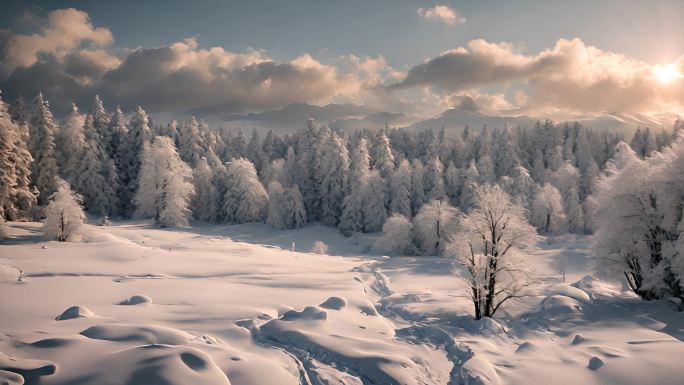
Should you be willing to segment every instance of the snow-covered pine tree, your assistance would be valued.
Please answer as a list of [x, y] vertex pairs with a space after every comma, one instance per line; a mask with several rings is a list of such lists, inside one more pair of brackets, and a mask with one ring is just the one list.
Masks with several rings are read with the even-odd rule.
[[112, 134], [110, 131], [110, 117], [104, 107], [102, 101], [98, 95], [96, 95], [92, 106], [88, 114], [92, 117], [92, 124], [99, 137], [100, 145], [106, 152], [108, 158], [113, 159], [115, 155], [115, 148], [111, 146]]
[[369, 173], [365, 189], [365, 199], [363, 200], [364, 230], [366, 232], [376, 232], [380, 231], [387, 217], [387, 211], [385, 207], [384, 193], [385, 191], [385, 183], [378, 170], [374, 170]]
[[214, 183], [214, 174], [205, 157], [201, 157], [193, 171], [193, 181], [195, 194], [192, 200], [192, 210], [194, 218], [211, 222], [216, 222], [219, 209], [218, 193]]
[[277, 229], [291, 229], [298, 228], [304, 225], [306, 221], [306, 215], [301, 195], [297, 186], [295, 185], [291, 187], [284, 188], [276, 181], [269, 183], [268, 195], [269, 193], [269, 206], [267, 223]]
[[379, 171], [383, 179], [389, 180], [395, 168], [394, 159], [389, 139], [386, 134], [384, 129], [382, 129], [377, 131], [374, 142], [372, 146], [372, 150], [373, 168]]
[[320, 183], [319, 187], [320, 207], [320, 222], [329, 226], [338, 226], [342, 212], [342, 203], [346, 194], [347, 189], [349, 166], [349, 157], [347, 149], [342, 140], [337, 134], [333, 133], [325, 142], [321, 154], [319, 167], [317, 167]]
[[[149, 146], [149, 142], [152, 135], [148, 123], [148, 117], [146, 112], [138, 105], [133, 116], [129, 122], [129, 131], [126, 154], [126, 161], [121, 163], [126, 165], [129, 180], [128, 185], [128, 192], [122, 196], [134, 197], [138, 190], [139, 180], [139, 175], [145, 148]], [[135, 208], [133, 204], [133, 198], [129, 200], [122, 200], [124, 216], [131, 216]]]
[[423, 185], [427, 200], [441, 200], [446, 197], [443, 172], [443, 166], [438, 157], [435, 156], [428, 161], [424, 170]]
[[80, 204], [80, 196], [72, 192], [68, 183], [60, 179], [55, 180], [56, 187], [56, 191], [50, 198], [45, 212], [46, 216], [43, 226], [43, 233], [46, 239], [62, 242], [76, 240], [81, 234], [83, 225], [86, 217]]
[[412, 172], [409, 162], [403, 159], [391, 179], [390, 188], [391, 193], [390, 208], [390, 213], [401, 215], [407, 218], [411, 218], [412, 214], [411, 203], [411, 189], [412, 191], [411, 182]]
[[118, 176], [114, 162], [108, 155], [98, 132], [93, 125], [93, 115], [88, 115], [85, 119], [83, 130], [85, 141], [81, 154], [82, 154], [74, 180], [74, 188], [83, 198], [83, 203], [87, 211], [102, 216], [117, 215], [119, 207], [117, 193], [119, 186]]
[[22, 122], [27, 124], [30, 120], [30, 114], [26, 106], [26, 103], [22, 95], [19, 95], [15, 100], [9, 110], [10, 116], [12, 121], [18, 124]]
[[139, 216], [154, 218], [155, 223], [165, 227], [187, 227], [191, 212], [189, 207], [194, 190], [192, 183], [192, 169], [180, 159], [172, 139], [167, 137], [157, 136], [151, 146], [145, 146], [140, 175], [139, 187], [134, 199]]
[[412, 212], [415, 214], [424, 205], [427, 200], [423, 183], [424, 179], [424, 168], [422, 162], [418, 159], [414, 159], [413, 163], [411, 181], [411, 202]]
[[452, 161], [449, 161], [448, 165], [444, 174], [444, 182], [446, 195], [449, 200], [450, 204], [454, 205], [458, 205], [459, 191], [459, 170]]
[[72, 103], [72, 106], [66, 118], [62, 123], [58, 134], [55, 139], [57, 156], [60, 166], [60, 172], [63, 178], [73, 186], [78, 175], [80, 163], [83, 156], [83, 150], [85, 146], [85, 136], [83, 132], [84, 118], [79, 111], [75, 103]]
[[349, 178], [350, 192], [344, 197], [341, 217], [339, 226], [342, 233], [350, 236], [352, 232], [358, 232], [363, 230], [364, 226], [364, 202], [369, 172], [370, 157], [366, 138], [360, 138], [352, 152], [349, 169]]
[[238, 158], [226, 164], [226, 178], [225, 176], [226, 190], [222, 209], [225, 220], [231, 223], [263, 222], [267, 219], [268, 209], [268, 195], [259, 180], [254, 165], [248, 160], [244, 158]]
[[33, 185], [37, 188], [40, 193], [38, 197], [38, 203], [42, 205], [46, 204], [48, 199], [56, 190], [56, 179], [58, 175], [58, 170], [54, 140], [57, 129], [50, 111], [48, 102], [43, 97], [40, 92], [34, 101], [34, 107], [31, 115], [29, 127], [30, 130], [28, 146], [34, 161], [32, 165], [32, 169], [31, 176]]
[[118, 177], [118, 187], [116, 192], [119, 203], [117, 213], [127, 218], [131, 213], [130, 203], [133, 197], [130, 187], [132, 176], [130, 175], [131, 169], [129, 166], [130, 156], [130, 140], [128, 128], [121, 108], [118, 105], [111, 117], [109, 125], [110, 138], [108, 154], [113, 154], [112, 158]]
[[180, 138], [179, 153], [182, 159], [192, 167], [195, 167], [201, 158], [201, 157], [205, 156], [207, 150], [207, 146], [199, 132], [199, 124], [194, 115], [190, 120], [182, 125], [180, 131]]

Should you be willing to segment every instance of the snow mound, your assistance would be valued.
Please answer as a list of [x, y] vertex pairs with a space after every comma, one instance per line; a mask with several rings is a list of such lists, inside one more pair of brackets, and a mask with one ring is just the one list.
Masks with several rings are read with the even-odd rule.
[[[58, 367], [53, 362], [45, 360], [25, 359], [22, 358], [10, 357], [0, 352], [0, 379], [6, 377], [18, 384], [32, 384], [39, 383], [42, 377], [51, 375], [55, 373]], [[15, 375], [9, 374], [3, 374], [7, 372], [15, 373]]]
[[472, 385], [501, 385], [501, 381], [496, 371], [489, 361], [478, 356], [473, 356], [464, 363], [460, 370], [460, 377], [461, 383]]
[[316, 306], [307, 306], [301, 311], [292, 310], [285, 313], [280, 319], [284, 321], [291, 321], [303, 319], [304, 320], [327, 320], [327, 312], [323, 310]]
[[130, 240], [118, 237], [110, 233], [95, 231], [91, 230], [83, 235], [82, 240], [85, 243], [132, 243]]
[[63, 383], [77, 383], [81, 385], [98, 385], [102, 384], [123, 385], [184, 385], [191, 384], [214, 385], [230, 385], [230, 382], [226, 376], [207, 354], [195, 348], [163, 345], [143, 345], [129, 348], [106, 355], [100, 362], [96, 362], [92, 368], [83, 368], [87, 373], [78, 374], [78, 377], [68, 379]]
[[67, 309], [54, 319], [57, 321], [67, 320], [85, 317], [92, 317], [96, 315], [85, 306], [81, 306], [75, 305], [77, 306], [72, 306]]
[[122, 324], [105, 324], [90, 327], [79, 333], [84, 336], [92, 339], [114, 341], [132, 341], [140, 343], [149, 344], [181, 345], [195, 338], [188, 333], [179, 330], [166, 327], [156, 326], [142, 326]]
[[590, 303], [591, 299], [589, 295], [584, 291], [578, 288], [566, 283], [559, 283], [548, 288], [547, 290], [549, 294], [554, 295], [560, 295], [572, 298], [578, 301], [586, 303]]
[[8, 371], [2, 370], [0, 370], [0, 384], [7, 385], [22, 385], [25, 383], [24, 378], [20, 375], [16, 373]]
[[333, 296], [334, 297], [330, 297], [325, 301], [319, 305], [320, 307], [333, 310], [339, 310], [347, 306], [347, 301], [345, 298]]
[[22, 274], [21, 270], [9, 265], [4, 264], [0, 264], [0, 283], [13, 283], [21, 281]]
[[542, 348], [536, 343], [531, 341], [524, 341], [526, 342], [521, 343], [516, 350], [516, 353], [530, 353], [538, 351]]
[[562, 295], [553, 295], [548, 297], [547, 297], [541, 302], [540, 306], [540, 310], [546, 312], [553, 314], [572, 314], [581, 312], [582, 308], [581, 304], [578, 300]]
[[132, 296], [131, 297], [120, 302], [119, 305], [136, 305], [143, 304], [152, 303], [152, 299], [149, 296], [141, 294], [137, 294]]

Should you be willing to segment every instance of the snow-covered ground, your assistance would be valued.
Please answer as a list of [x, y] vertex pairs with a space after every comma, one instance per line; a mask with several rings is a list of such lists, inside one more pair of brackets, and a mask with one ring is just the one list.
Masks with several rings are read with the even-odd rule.
[[[107, 227], [88, 226], [82, 243], [43, 242], [38, 223], [9, 223], [11, 238], [0, 245], [0, 383], [105, 385], [110, 384], [232, 384], [236, 385], [307, 384], [681, 384], [684, 377], [684, 314], [665, 301], [644, 302], [627, 292], [620, 283], [594, 279], [589, 264], [586, 237], [545, 240], [528, 257], [540, 282], [532, 296], [507, 302], [494, 320], [473, 321], [458, 268], [448, 259], [416, 257], [388, 258], [367, 253], [373, 237], [348, 240], [329, 228], [313, 225], [293, 231], [274, 231], [263, 225], [219, 226], [199, 225], [180, 231], [157, 229], [144, 222], [126, 222]], [[316, 239], [329, 244], [329, 256], [308, 253]], [[566, 260], [566, 285], [556, 267], [560, 259]], [[294, 240], [297, 252], [288, 250]]]

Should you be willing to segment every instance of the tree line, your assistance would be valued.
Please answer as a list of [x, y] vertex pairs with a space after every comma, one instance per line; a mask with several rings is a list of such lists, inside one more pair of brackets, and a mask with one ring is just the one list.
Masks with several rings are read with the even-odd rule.
[[[465, 214], [472, 215], [494, 196], [520, 208], [513, 210], [542, 234], [597, 232], [596, 255], [617, 258], [635, 292], [645, 297], [660, 297], [649, 284], [655, 270], [670, 282], [668, 292], [674, 293], [679, 282], [676, 264], [662, 265], [679, 240], [682, 196], [672, 192], [672, 184], [659, 180], [675, 172], [662, 165], [667, 154], [669, 165], [677, 158], [675, 139], [684, 126], [678, 119], [672, 132], [639, 128], [628, 145], [619, 133], [592, 130], [578, 123], [538, 122], [531, 127], [482, 128], [476, 132], [467, 126], [459, 135], [447, 135], [446, 129], [417, 131], [386, 127], [343, 133], [309, 119], [302, 131], [280, 136], [269, 130], [262, 139], [255, 129], [248, 140], [243, 131], [212, 128], [194, 117], [185, 122], [157, 123], [139, 106], [127, 120], [120, 107], [109, 113], [98, 96], [84, 115], [74, 103], [63, 122], [55, 121], [47, 101], [39, 94], [28, 108], [20, 97], [10, 106], [0, 100], [0, 217], [9, 220], [40, 219], [53, 193], [72, 189], [87, 212], [102, 218], [146, 217], [165, 227], [184, 227], [192, 218], [217, 223], [265, 222], [278, 229], [296, 228], [312, 221], [339, 228], [343, 234], [383, 232], [376, 246], [387, 253], [452, 254]], [[612, 239], [636, 230], [637, 224], [617, 234], [613, 222], [628, 222], [609, 217], [627, 212], [621, 206], [610, 209], [635, 193], [644, 195], [640, 212], [649, 211], [651, 228], [639, 222], [645, 244], [640, 250], [622, 251]], [[654, 178], [659, 182], [644, 182], [643, 168]], [[497, 186], [496, 192], [482, 190], [483, 186]], [[631, 191], [641, 182], [643, 190]]]

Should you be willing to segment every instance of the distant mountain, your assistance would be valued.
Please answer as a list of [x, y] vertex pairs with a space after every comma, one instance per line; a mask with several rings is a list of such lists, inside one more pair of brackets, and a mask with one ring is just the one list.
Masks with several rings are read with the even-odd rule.
[[[489, 127], [522, 126], [533, 126], [537, 120], [543, 121], [547, 119], [542, 117], [533, 117], [525, 115], [512, 116], [488, 114], [470, 111], [464, 111], [457, 109], [450, 109], [435, 117], [412, 124], [408, 128], [412, 130], [437, 129], [444, 127], [450, 133], [461, 132], [466, 125], [477, 130], [485, 124]], [[655, 116], [650, 116], [642, 114], [599, 113], [588, 116], [568, 117], [559, 118], [555, 117], [548, 117], [554, 122], [576, 121], [587, 127], [597, 130], [610, 130], [624, 133], [626, 135], [630, 135], [639, 127], [649, 127], [655, 129], [671, 129], [676, 118], [675, 114], [663, 114]]]
[[242, 127], [253, 127], [269, 129], [279, 132], [293, 132], [306, 126], [306, 119], [312, 118], [318, 122], [326, 124], [347, 119], [363, 119], [370, 115], [376, 114], [382, 112], [375, 109], [362, 105], [347, 103], [349, 104], [329, 104], [324, 106], [320, 106], [303, 103], [296, 103], [285, 106], [281, 109], [262, 112], [258, 113], [238, 114], [234, 114], [223, 117], [222, 120], [230, 125], [238, 125]]
[[[293, 132], [305, 127], [307, 118], [311, 118], [334, 129], [347, 132], [362, 129], [377, 129], [387, 124], [392, 127], [404, 127], [410, 130], [420, 131], [426, 129], [439, 130], [443, 125], [449, 133], [460, 133], [466, 125], [478, 131], [485, 124], [490, 127], [519, 126], [533, 126], [537, 120], [545, 121], [548, 117], [538, 117], [460, 107], [449, 109], [436, 116], [424, 120], [396, 112], [389, 112], [366, 106], [352, 103], [340, 104], [330, 104], [321, 106], [304, 103], [295, 103], [276, 110], [271, 110], [258, 113], [234, 114], [214, 114], [204, 117], [212, 124], [233, 128], [240, 127], [248, 131], [254, 128], [265, 130], [271, 129], [280, 134]], [[673, 113], [656, 115], [613, 113], [597, 113], [591, 115], [571, 117], [548, 116], [554, 122], [576, 121], [595, 130], [611, 130], [630, 135], [639, 127], [646, 127], [671, 129], [676, 117]]]

